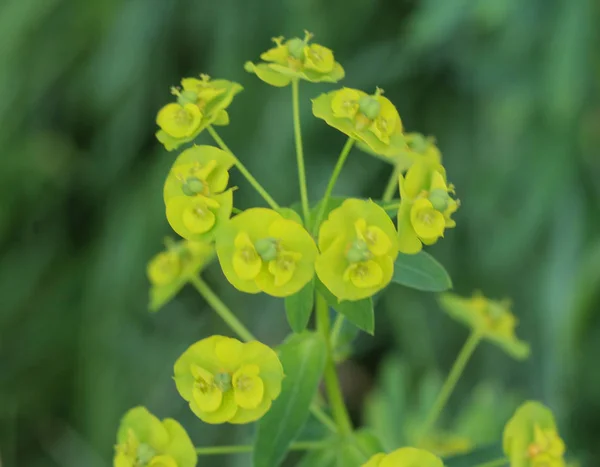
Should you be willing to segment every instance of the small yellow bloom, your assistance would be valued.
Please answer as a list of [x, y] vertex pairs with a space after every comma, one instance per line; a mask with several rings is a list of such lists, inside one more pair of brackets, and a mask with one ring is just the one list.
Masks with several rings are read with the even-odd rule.
[[403, 126], [398, 112], [393, 104], [382, 95], [382, 90], [378, 88], [373, 96], [359, 90], [347, 88], [342, 89], [323, 94], [313, 100], [313, 114], [317, 117], [323, 119], [331, 126], [355, 139], [375, 155], [382, 156], [396, 163], [399, 155], [407, 151], [407, 145], [403, 133]]
[[442, 461], [436, 456], [424, 450], [409, 447], [399, 449], [389, 454], [380, 453], [375, 455], [366, 463], [361, 467], [443, 467]]
[[284, 219], [277, 211], [261, 208], [252, 208], [234, 217], [220, 230], [216, 240], [217, 254], [224, 273], [229, 282], [238, 290], [248, 293], [264, 292], [272, 296], [281, 297], [292, 295], [304, 287], [314, 277], [314, 262], [318, 252], [313, 239], [303, 226], [294, 220]]
[[276, 45], [259, 56], [265, 62], [256, 64], [249, 62], [244, 63], [246, 71], [256, 74], [258, 78], [270, 85], [278, 87], [288, 86], [293, 79], [300, 79], [312, 82], [336, 82], [344, 77], [344, 71], [340, 64], [335, 61], [333, 53], [330, 49], [317, 44], [308, 44], [313, 35], [307, 32], [304, 39], [293, 38], [284, 42], [284, 37], [272, 38]]
[[481, 334], [483, 338], [488, 340], [498, 345], [511, 356], [518, 359], [528, 358], [529, 352], [529, 345], [518, 339], [515, 335], [517, 320], [510, 310], [510, 302], [506, 300], [502, 301], [496, 301], [485, 298], [481, 293], [477, 292], [470, 298], [464, 298], [451, 293], [445, 293], [439, 296], [439, 302], [443, 310], [453, 318]]
[[240, 424], [255, 421], [264, 415], [281, 392], [281, 382], [283, 378], [283, 369], [275, 351], [256, 341], [243, 343], [235, 339], [222, 336], [213, 336], [195, 343], [182, 354], [175, 364], [174, 376], [178, 391], [189, 404], [191, 409], [199, 418], [208, 423], [215, 424], [226, 422]]
[[178, 422], [172, 419], [165, 419], [161, 421], [153, 415], [144, 407], [137, 407], [128, 411], [124, 416], [119, 427], [117, 437], [117, 445], [115, 446], [114, 467], [195, 467], [197, 463], [197, 455], [194, 447], [187, 433]]
[[201, 79], [193, 78], [183, 78], [181, 82], [182, 88], [172, 88], [172, 93], [177, 97], [177, 102], [168, 104], [161, 109], [157, 116], [157, 123], [160, 129], [156, 134], [157, 139], [163, 144], [168, 151], [176, 149], [180, 146], [195, 139], [202, 131], [210, 125], [226, 125], [230, 122], [226, 109], [231, 103], [235, 95], [243, 89], [239, 84], [224, 80], [212, 80], [206, 75], [201, 75]]
[[321, 252], [315, 264], [315, 268], [320, 281], [340, 300], [359, 300], [373, 295], [389, 283], [393, 273], [393, 265], [398, 253], [397, 235], [392, 221], [381, 207], [369, 200], [347, 199], [341, 206], [330, 213], [328, 218], [321, 226], [319, 232], [319, 248]]
[[401, 252], [407, 254], [417, 254], [422, 248], [422, 244], [431, 245], [444, 235], [445, 228], [451, 228], [456, 225], [451, 216], [459, 207], [459, 202], [449, 195], [455, 191], [452, 185], [447, 185], [445, 168], [432, 156], [415, 161], [409, 169], [406, 176], [399, 175], [399, 182], [401, 201], [398, 211], [398, 232]]
[[554, 417], [549, 409], [538, 402], [528, 401], [521, 405], [506, 425], [504, 430], [503, 441], [503, 448], [506, 455], [510, 460], [512, 465], [520, 467], [565, 467], [566, 463], [564, 459], [565, 445], [558, 433]]

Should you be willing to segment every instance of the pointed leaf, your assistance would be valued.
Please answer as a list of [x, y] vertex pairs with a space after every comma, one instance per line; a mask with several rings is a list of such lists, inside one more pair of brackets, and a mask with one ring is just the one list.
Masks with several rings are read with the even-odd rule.
[[412, 288], [419, 290], [431, 292], [442, 292], [452, 288], [452, 282], [450, 276], [441, 264], [430, 255], [423, 251], [418, 252], [420, 253], [410, 255], [400, 253], [397, 258], [394, 265], [394, 273], [392, 279], [393, 282]]
[[330, 306], [343, 315], [352, 323], [362, 330], [372, 335], [374, 334], [374, 313], [373, 302], [371, 297], [356, 301], [343, 301], [339, 302], [337, 298], [321, 282], [317, 280], [317, 290], [326, 300], [329, 306]]
[[301, 333], [306, 329], [312, 312], [314, 301], [314, 280], [310, 280], [301, 290], [294, 294], [285, 298], [285, 306], [288, 323], [289, 323], [292, 330], [296, 333]]

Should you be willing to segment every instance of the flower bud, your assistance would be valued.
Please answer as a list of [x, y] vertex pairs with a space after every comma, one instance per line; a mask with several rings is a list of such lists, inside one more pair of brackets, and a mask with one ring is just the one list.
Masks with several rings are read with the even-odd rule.
[[182, 187], [182, 191], [188, 196], [193, 196], [199, 193], [202, 193], [204, 189], [204, 184], [201, 180], [196, 177], [188, 177]]
[[272, 238], [264, 238], [257, 241], [254, 245], [256, 251], [261, 257], [265, 261], [271, 261], [277, 258], [277, 247], [276, 240]]
[[346, 254], [346, 259], [351, 263], [355, 263], [364, 261], [369, 259], [371, 255], [366, 242], [362, 240], [355, 240], [350, 246]]
[[376, 119], [380, 113], [381, 107], [380, 103], [374, 98], [371, 96], [362, 96], [359, 101], [359, 108], [360, 112], [364, 114], [368, 119], [372, 120]]
[[446, 210], [448, 206], [449, 198], [447, 191], [439, 188], [431, 191], [428, 198], [431, 203], [436, 210], [442, 212]]
[[305, 41], [298, 38], [290, 39], [287, 44], [290, 55], [296, 59], [300, 60], [304, 58], [304, 49], [306, 45]]

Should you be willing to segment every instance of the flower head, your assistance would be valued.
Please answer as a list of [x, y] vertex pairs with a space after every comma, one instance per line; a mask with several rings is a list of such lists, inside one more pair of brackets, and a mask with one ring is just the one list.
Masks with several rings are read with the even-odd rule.
[[504, 428], [503, 443], [504, 452], [513, 465], [520, 467], [565, 467], [564, 455], [565, 451], [565, 445], [558, 433], [553, 414], [548, 408], [537, 402], [529, 401], [520, 406]]
[[272, 38], [276, 46], [261, 54], [260, 58], [265, 61], [257, 64], [246, 62], [245, 67], [246, 71], [256, 74], [260, 79], [270, 85], [280, 87], [287, 86], [294, 79], [301, 79], [312, 82], [336, 82], [344, 77], [344, 71], [340, 64], [336, 62], [332, 51], [324, 46], [309, 43], [313, 35], [306, 31], [304, 39], [294, 38], [284, 41], [283, 37]]
[[445, 170], [433, 155], [415, 162], [409, 169], [405, 176], [399, 175], [399, 181], [401, 200], [398, 212], [398, 232], [400, 244], [400, 252], [408, 254], [415, 254], [421, 250], [423, 244], [430, 245], [436, 243], [439, 238], [443, 237], [445, 229], [454, 227], [457, 223], [450, 217], [458, 208], [461, 203], [450, 196], [455, 192], [453, 186], [447, 184]]
[[161, 421], [153, 415], [144, 407], [137, 407], [128, 411], [121, 421], [117, 436], [117, 445], [115, 446], [114, 467], [195, 467], [197, 463], [197, 457], [194, 446], [186, 432], [178, 422], [172, 419], [165, 419]]
[[167, 218], [172, 228], [183, 238], [195, 240], [212, 240], [217, 227], [230, 216], [233, 202], [231, 189], [225, 191], [229, 178], [228, 171], [234, 163], [234, 158], [228, 153], [212, 146], [193, 146], [180, 154], [174, 163], [165, 182], [163, 194], [166, 207]]
[[315, 266], [318, 277], [329, 290], [340, 300], [357, 300], [371, 296], [383, 288], [390, 282], [393, 272], [393, 265], [398, 253], [397, 235], [393, 223], [384, 210], [374, 202], [355, 199], [348, 199], [338, 208], [330, 212], [328, 219], [320, 226], [318, 242], [321, 253], [317, 259]]
[[214, 247], [208, 243], [184, 240], [176, 242], [168, 238], [166, 242], [167, 249], [153, 257], [147, 265], [147, 275], [151, 284], [150, 293], [150, 310], [155, 312], [177, 294], [190, 278], [197, 275], [214, 256]]
[[507, 353], [517, 359], [525, 359], [529, 354], [529, 345], [515, 337], [515, 328], [518, 321], [511, 311], [509, 300], [497, 301], [488, 299], [477, 291], [471, 298], [464, 298], [451, 293], [440, 294], [439, 302], [443, 310], [456, 320], [461, 322], [482, 335], [482, 337], [498, 345]]
[[356, 139], [374, 153], [378, 155], [393, 158], [406, 151], [406, 144], [403, 134], [403, 127], [397, 110], [390, 100], [382, 95], [383, 91], [378, 87], [374, 95], [369, 95], [362, 91], [349, 88], [342, 89], [323, 94], [313, 100], [313, 114], [317, 117], [323, 119], [331, 126]]
[[283, 218], [280, 214], [273, 210], [261, 208], [251, 208], [232, 218], [218, 233], [216, 245], [218, 257], [224, 273], [230, 283], [239, 290], [248, 293], [257, 293], [261, 291], [273, 296], [280, 297], [292, 295], [304, 287], [314, 277], [314, 262], [318, 253], [314, 240], [302, 225], [293, 220]]
[[443, 463], [438, 457], [424, 450], [409, 447], [399, 449], [389, 454], [380, 453], [375, 455], [366, 463], [361, 467], [443, 467]]
[[208, 423], [217, 424], [226, 422], [240, 424], [252, 422], [263, 416], [280, 393], [283, 376], [283, 368], [276, 354], [272, 349], [257, 341], [243, 343], [235, 339], [222, 336], [213, 336], [195, 343], [186, 350], [175, 363], [174, 376], [177, 388], [182, 397], [188, 402], [192, 411], [202, 420]]
[[231, 103], [234, 96], [243, 89], [239, 84], [224, 80], [212, 80], [206, 75], [201, 75], [200, 79], [194, 78], [186, 78], [182, 79], [180, 88], [173, 88], [172, 93], [176, 98], [176, 102], [165, 105], [157, 114], [156, 122], [160, 129], [156, 134], [158, 140], [170, 151], [176, 149], [181, 145], [196, 138], [199, 133], [211, 124], [218, 125], [226, 125], [230, 122], [226, 109]]

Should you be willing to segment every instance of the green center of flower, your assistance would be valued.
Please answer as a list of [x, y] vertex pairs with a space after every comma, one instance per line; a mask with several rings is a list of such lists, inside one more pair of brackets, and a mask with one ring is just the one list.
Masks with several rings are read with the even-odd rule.
[[381, 106], [379, 102], [372, 96], [362, 96], [359, 101], [359, 109], [361, 113], [365, 115], [368, 119], [372, 120], [376, 119], [380, 112]]
[[193, 91], [188, 90], [184, 90], [182, 91], [177, 93], [177, 100], [179, 104], [183, 106], [186, 104], [196, 104], [198, 101], [198, 94]]
[[351, 263], [357, 263], [362, 262], [368, 260], [371, 256], [368, 245], [366, 241], [361, 239], [355, 239], [350, 245], [347, 250], [346, 255], [346, 259]]
[[435, 188], [437, 189], [432, 190], [428, 198], [434, 208], [438, 211], [443, 212], [447, 209], [449, 201], [449, 196], [446, 190], [439, 188]]
[[213, 383], [217, 388], [223, 392], [229, 391], [232, 387], [232, 377], [230, 373], [224, 372], [220, 372], [215, 375]]
[[287, 44], [288, 49], [291, 56], [298, 60], [302, 60], [304, 57], [304, 49], [306, 45], [305, 41], [299, 38], [294, 38], [289, 40]]
[[264, 261], [270, 261], [274, 260], [277, 256], [278, 250], [277, 240], [271, 237], [267, 237], [259, 240], [255, 242], [254, 247], [256, 251]]
[[193, 196], [200, 193], [203, 193], [207, 186], [205, 182], [198, 178], [193, 176], [186, 179], [183, 183], [182, 188], [183, 193], [189, 196]]

